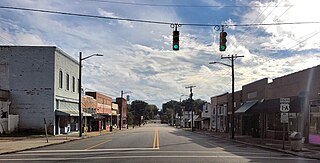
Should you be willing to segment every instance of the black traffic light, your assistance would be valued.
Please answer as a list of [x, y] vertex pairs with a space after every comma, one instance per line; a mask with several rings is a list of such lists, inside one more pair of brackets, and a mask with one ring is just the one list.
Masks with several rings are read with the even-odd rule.
[[225, 51], [227, 47], [226, 45], [227, 39], [226, 40], [227, 33], [225, 32], [220, 32], [220, 43], [219, 50], [221, 51]]
[[179, 31], [175, 30], [174, 32], [173, 30], [173, 40], [172, 49], [176, 51], [179, 50]]

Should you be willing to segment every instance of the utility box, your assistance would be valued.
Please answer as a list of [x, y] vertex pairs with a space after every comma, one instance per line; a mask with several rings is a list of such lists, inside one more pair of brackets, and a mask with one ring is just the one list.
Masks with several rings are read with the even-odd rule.
[[301, 133], [297, 132], [293, 132], [290, 136], [289, 138], [291, 143], [291, 150], [294, 151], [301, 151], [302, 149], [302, 138]]

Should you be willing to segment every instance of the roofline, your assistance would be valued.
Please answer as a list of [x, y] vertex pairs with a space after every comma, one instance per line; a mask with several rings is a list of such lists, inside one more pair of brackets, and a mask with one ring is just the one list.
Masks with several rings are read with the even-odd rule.
[[79, 65], [79, 62], [74, 58], [69, 55], [59, 48], [55, 46], [56, 47], [54, 47], [56, 51], [57, 51], [69, 59], [75, 63]]
[[31, 46], [25, 45], [21, 46], [17, 45], [19, 46], [15, 45], [0, 45], [0, 47], [31, 47], [46, 48], [53, 48], [60, 53], [72, 61], [77, 64], [79, 64], [79, 63], [76, 59], [72, 57], [56, 46], [54, 45], [35, 45], [37, 46], [29, 45]]

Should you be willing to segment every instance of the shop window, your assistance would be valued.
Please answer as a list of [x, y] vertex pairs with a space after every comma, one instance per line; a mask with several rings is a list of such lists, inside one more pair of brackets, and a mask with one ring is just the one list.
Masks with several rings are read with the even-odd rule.
[[280, 113], [270, 113], [269, 115], [268, 113], [267, 120], [267, 130], [282, 131], [283, 129], [283, 125], [282, 125], [280, 120], [281, 116]]
[[310, 112], [310, 133], [313, 134], [320, 134], [320, 107], [311, 107]]

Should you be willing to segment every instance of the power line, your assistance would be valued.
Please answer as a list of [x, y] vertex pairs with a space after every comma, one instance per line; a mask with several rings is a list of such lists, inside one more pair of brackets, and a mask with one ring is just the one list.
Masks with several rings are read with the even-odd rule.
[[[56, 14], [72, 16], [85, 17], [92, 18], [105, 19], [114, 20], [125, 21], [143, 23], [156, 24], [169, 25], [176, 24], [176, 23], [160, 21], [145, 20], [139, 19], [121, 18], [117, 17], [99, 16], [95, 15], [83, 14], [67, 12], [56, 11], [48, 10], [37, 9], [27, 8], [18, 7], [6, 6], [0, 6], [0, 9], [19, 10], [45, 13]], [[315, 21], [311, 22], [292, 22], [272, 23], [261, 23], [241, 24], [236, 24], [226, 25], [229, 26], [240, 27], [257, 26], [261, 26], [280, 25], [290, 25], [309, 24], [320, 24], [320, 21]], [[179, 25], [190, 26], [209, 27], [218, 26], [222, 26], [222, 24], [209, 24], [191, 23], [178, 23]]]
[[[105, 3], [109, 3], [123, 5], [143, 6], [160, 7], [168, 7], [193, 8], [242, 8], [263, 8], [268, 6], [258, 5], [192, 5], [174, 4], [158, 4], [142, 3], [124, 2], [113, 1], [105, 0], [81, 0], [83, 1], [87, 1]], [[289, 5], [285, 5], [283, 6], [278, 6], [281, 7], [289, 7]]]

